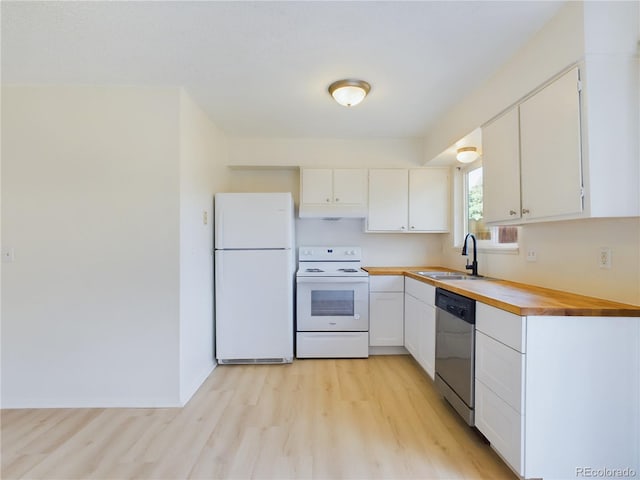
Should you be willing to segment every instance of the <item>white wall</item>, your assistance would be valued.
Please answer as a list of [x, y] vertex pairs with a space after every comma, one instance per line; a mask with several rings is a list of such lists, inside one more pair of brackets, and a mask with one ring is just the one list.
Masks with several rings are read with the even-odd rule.
[[180, 96], [180, 399], [183, 404], [192, 396], [214, 367], [213, 294], [213, 196], [216, 191], [224, 189], [227, 183], [228, 172], [227, 165], [227, 139], [183, 90]]
[[2, 246], [15, 248], [15, 261], [2, 266], [2, 407], [18, 407], [175, 405], [179, 403], [178, 323], [179, 305], [179, 192], [178, 97], [176, 89], [153, 88], [51, 87], [2, 87]]
[[[525, 225], [521, 230], [519, 252], [515, 254], [501, 253], [479, 253], [479, 273], [484, 275], [616, 301], [640, 305], [640, 218], [620, 218], [616, 219], [595, 219]], [[464, 268], [465, 258], [460, 255], [460, 248], [453, 248], [449, 238], [442, 264], [459, 270]], [[600, 247], [609, 247], [612, 251], [612, 269], [601, 269], [598, 263]], [[537, 254], [537, 262], [526, 262], [526, 252], [532, 248]]]
[[342, 139], [288, 138], [270, 139], [266, 138], [231, 138], [230, 144], [229, 166], [269, 166], [290, 167], [295, 166], [345, 168], [405, 167], [420, 166], [424, 163], [423, 156], [423, 141], [419, 138]]
[[434, 158], [468, 133], [480, 126], [574, 62], [584, 56], [584, 2], [567, 2], [551, 20], [493, 76], [484, 84], [472, 92], [438, 120], [425, 135], [424, 162]]

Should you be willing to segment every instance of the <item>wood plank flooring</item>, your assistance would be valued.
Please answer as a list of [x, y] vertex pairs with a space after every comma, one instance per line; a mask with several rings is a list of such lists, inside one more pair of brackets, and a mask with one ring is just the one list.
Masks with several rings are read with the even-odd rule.
[[437, 394], [431, 381], [409, 356], [375, 356], [365, 360], [298, 360], [288, 365], [218, 366], [185, 408], [179, 409], [74, 409], [6, 410], [1, 412], [1, 478], [8, 479], [259, 479], [516, 479], [514, 475], [476, 432], [466, 426]]

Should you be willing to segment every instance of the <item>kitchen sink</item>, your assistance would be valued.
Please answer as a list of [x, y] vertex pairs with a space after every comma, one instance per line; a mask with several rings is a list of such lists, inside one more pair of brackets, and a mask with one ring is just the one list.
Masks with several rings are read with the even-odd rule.
[[455, 272], [433, 271], [418, 271], [413, 273], [435, 280], [477, 280], [482, 279], [486, 280], [489, 277], [467, 275], [463, 273]]

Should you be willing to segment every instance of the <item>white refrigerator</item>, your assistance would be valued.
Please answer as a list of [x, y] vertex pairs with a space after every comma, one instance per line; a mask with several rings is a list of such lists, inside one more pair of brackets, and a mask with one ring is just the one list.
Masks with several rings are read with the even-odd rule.
[[295, 260], [294, 235], [294, 207], [291, 193], [220, 193], [215, 195], [215, 327], [216, 357], [219, 363], [284, 363], [292, 361], [294, 331], [293, 316]]

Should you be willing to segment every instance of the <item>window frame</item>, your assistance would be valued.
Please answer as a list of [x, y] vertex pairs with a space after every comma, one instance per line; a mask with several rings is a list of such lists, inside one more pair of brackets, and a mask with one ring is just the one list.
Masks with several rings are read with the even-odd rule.
[[[470, 164], [456, 166], [454, 172], [453, 178], [454, 182], [454, 228], [453, 243], [452, 247], [457, 249], [462, 248], [462, 244], [468, 231], [468, 193], [467, 176], [468, 172], [482, 167], [482, 157]], [[488, 226], [491, 230], [491, 240], [477, 240], [477, 245], [478, 251], [492, 253], [506, 253], [519, 254], [519, 246], [518, 242], [501, 244], [496, 241], [498, 234], [498, 226]], [[518, 239], [521, 239], [521, 227], [515, 226], [518, 231]]]

